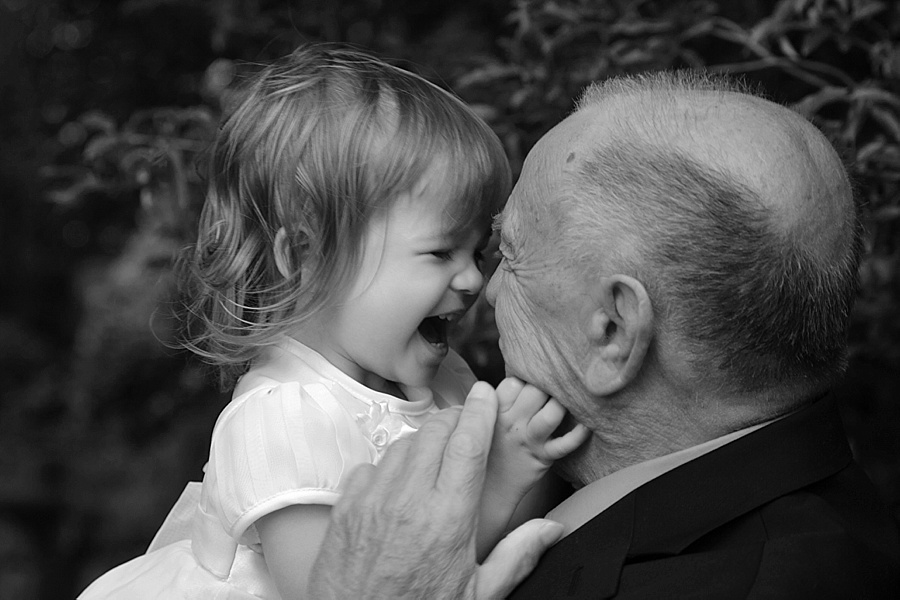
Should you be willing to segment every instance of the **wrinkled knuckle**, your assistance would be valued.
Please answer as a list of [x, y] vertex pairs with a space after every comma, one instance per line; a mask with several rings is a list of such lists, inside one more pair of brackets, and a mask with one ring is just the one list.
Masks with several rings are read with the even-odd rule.
[[427, 521], [427, 513], [431, 508], [426, 498], [407, 496], [409, 495], [401, 495], [392, 502], [380, 505], [380, 511], [383, 517], [393, 523], [407, 523], [420, 518]]
[[486, 457], [487, 449], [479, 437], [468, 432], [462, 431], [457, 431], [451, 438], [446, 450], [447, 457], [451, 459], [474, 460], [478, 460]]

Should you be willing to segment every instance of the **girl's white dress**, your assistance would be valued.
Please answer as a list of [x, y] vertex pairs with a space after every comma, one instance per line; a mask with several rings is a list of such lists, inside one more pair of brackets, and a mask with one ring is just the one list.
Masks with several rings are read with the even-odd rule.
[[476, 378], [463, 360], [452, 350], [442, 364], [430, 388], [403, 388], [408, 401], [373, 391], [347, 376], [315, 351], [285, 336], [239, 381], [232, 400], [217, 419], [203, 481], [189, 484], [150, 545], [148, 552], [104, 574], [78, 597], [82, 600], [109, 599], [281, 599], [266, 568], [254, 522], [262, 516], [293, 504], [336, 504], [344, 477], [359, 463], [377, 463], [391, 442], [416, 430], [432, 412], [462, 402]]

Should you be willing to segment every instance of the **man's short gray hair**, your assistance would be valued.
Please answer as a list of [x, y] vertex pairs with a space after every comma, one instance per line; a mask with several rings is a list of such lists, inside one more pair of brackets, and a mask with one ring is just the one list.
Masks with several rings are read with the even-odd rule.
[[[736, 393], [753, 393], [790, 381], [809, 384], [810, 389], [822, 387], [843, 372], [847, 358], [846, 340], [851, 308], [856, 293], [861, 233], [857, 209], [846, 210], [846, 222], [838, 225], [849, 240], [836, 259], [826, 259], [777, 221], [777, 217], [755, 192], [729, 174], [705, 165], [668, 144], [632, 139], [641, 136], [615, 135], [603, 141], [581, 165], [572, 192], [571, 243], [585, 259], [600, 238], [614, 231], [626, 246], [619, 263], [643, 281], [661, 318], [661, 326], [670, 328], [686, 346], [696, 375]], [[663, 73], [616, 80], [588, 89], [578, 107], [593, 105], [611, 96], [701, 90], [747, 92], [725, 80], [693, 75]]]

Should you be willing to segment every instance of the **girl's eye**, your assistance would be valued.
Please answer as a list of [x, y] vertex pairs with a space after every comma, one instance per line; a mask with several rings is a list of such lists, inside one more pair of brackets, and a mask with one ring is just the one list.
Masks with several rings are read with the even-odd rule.
[[432, 251], [431, 254], [437, 258], [444, 261], [448, 261], [452, 259], [453, 255], [452, 250], [440, 250], [438, 251]]

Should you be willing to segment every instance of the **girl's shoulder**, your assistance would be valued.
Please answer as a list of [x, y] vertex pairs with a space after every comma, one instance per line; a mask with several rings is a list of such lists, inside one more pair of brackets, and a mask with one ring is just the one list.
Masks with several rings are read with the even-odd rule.
[[283, 404], [317, 404], [325, 406], [333, 403], [342, 404], [347, 402], [339, 386], [335, 384], [334, 367], [315, 351], [288, 337], [282, 337], [262, 352], [260, 357], [240, 379], [234, 389], [231, 401], [220, 416], [220, 420], [238, 411], [245, 410], [250, 406], [259, 411], [279, 413], [284, 410]]
[[348, 469], [358, 464], [373, 463], [377, 452], [361, 431], [352, 414], [324, 385], [302, 385], [294, 381], [263, 384], [235, 398], [221, 414], [214, 428], [204, 483], [206, 494], [206, 513], [215, 516], [229, 536], [246, 544], [258, 542], [251, 525], [263, 515], [292, 504], [333, 504], [339, 495], [340, 484]]
[[260, 380], [252, 387], [232, 399], [219, 415], [213, 433], [213, 441], [229, 438], [229, 445], [237, 445], [238, 438], [247, 444], [247, 438], [259, 437], [261, 441], [276, 441], [285, 436], [309, 435], [313, 431], [329, 430], [336, 439], [341, 440], [350, 437], [356, 430], [354, 415], [367, 407], [342, 392], [340, 388], [323, 381], [290, 381]]
[[310, 446], [330, 447], [353, 456], [370, 454], [361, 441], [357, 415], [366, 411], [369, 405], [363, 399], [348, 393], [336, 380], [340, 373], [315, 351], [290, 338], [284, 337], [263, 351], [260, 358], [240, 380], [235, 388], [232, 400], [220, 414], [213, 431], [213, 445], [237, 453], [254, 447], [279, 449], [290, 448], [291, 454], [308, 445], [304, 440], [318, 440]]
[[[327, 495], [334, 495], [346, 466], [373, 461], [375, 453], [368, 440], [364, 437], [354, 416], [354, 409], [323, 384], [301, 384], [294, 381], [262, 384], [233, 399], [220, 415], [213, 429], [207, 474], [226, 489], [240, 491], [237, 498], [222, 501], [223, 505], [232, 505], [236, 515], [270, 497], [292, 490], [318, 490]], [[316, 496], [317, 500], [310, 502], [329, 504]]]
[[285, 336], [281, 336], [270, 346], [266, 347], [248, 371], [238, 381], [233, 392], [233, 400], [245, 396], [250, 392], [267, 385], [273, 386], [286, 383], [297, 383], [301, 385], [318, 382], [322, 379], [323, 358], [313, 350]]

